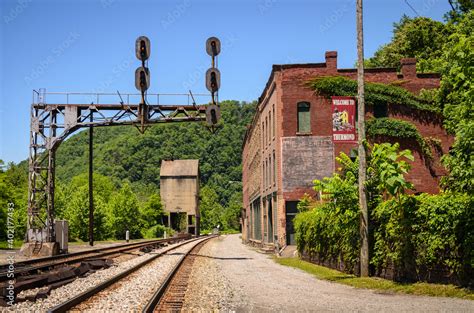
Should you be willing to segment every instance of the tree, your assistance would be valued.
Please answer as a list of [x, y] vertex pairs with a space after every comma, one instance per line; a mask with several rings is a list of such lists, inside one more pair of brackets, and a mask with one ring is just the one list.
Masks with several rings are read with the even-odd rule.
[[439, 101], [444, 108], [445, 124], [446, 129], [455, 135], [455, 142], [448, 155], [443, 156], [443, 161], [449, 171], [449, 176], [443, 180], [447, 189], [470, 193], [474, 192], [474, 108], [474, 39], [474, 11], [469, 11], [456, 27], [455, 31], [449, 38], [444, 50], [441, 86], [439, 92]]
[[218, 200], [218, 196], [215, 190], [205, 185], [200, 191], [200, 205], [201, 225], [201, 229], [204, 231], [211, 230], [219, 225], [221, 226], [225, 226], [223, 222], [223, 208]]
[[374, 56], [364, 61], [367, 67], [392, 67], [400, 70], [400, 59], [410, 57], [417, 58], [417, 71], [422, 72], [440, 72], [441, 68], [441, 59], [443, 52], [443, 47], [446, 43], [449, 36], [452, 32], [452, 27], [448, 24], [436, 21], [426, 17], [421, 17], [411, 18], [407, 16], [403, 16], [399, 23], [394, 24], [393, 36], [391, 42], [382, 46], [375, 52]]
[[87, 185], [82, 185], [84, 186], [79, 186], [70, 191], [67, 197], [66, 206], [63, 210], [61, 218], [68, 220], [69, 230], [69, 238], [75, 240], [79, 239], [84, 241], [88, 239], [88, 211], [87, 207], [88, 201], [88, 190]]
[[138, 199], [131, 189], [130, 184], [125, 183], [122, 187], [113, 197], [110, 202], [108, 221], [112, 228], [114, 237], [118, 239], [124, 239], [126, 231], [129, 230], [130, 234], [130, 238], [140, 238], [141, 234], [140, 232], [141, 226], [141, 219]]
[[[88, 175], [85, 173], [74, 177], [68, 185], [61, 183], [57, 184], [55, 196], [56, 212], [56, 218], [68, 220], [70, 237], [72, 239], [88, 240]], [[103, 240], [112, 237], [111, 227], [108, 223], [108, 204], [113, 196], [114, 185], [109, 178], [99, 174], [94, 174], [94, 236], [96, 240]]]
[[[7, 206], [9, 199], [11, 199], [10, 193], [6, 181], [6, 175], [2, 167], [4, 166], [0, 166], [0, 240], [3, 240], [2, 241], [6, 239], [7, 219]], [[0, 161], [0, 165], [3, 165], [3, 161], [1, 159]]]
[[163, 219], [165, 215], [162, 205], [160, 196], [157, 194], [152, 194], [149, 198], [146, 203], [145, 203], [140, 207], [140, 211], [143, 221], [143, 225], [146, 230], [158, 224], [163, 225]]
[[10, 161], [5, 167], [3, 161], [0, 160], [0, 220], [0, 227], [3, 227], [0, 231], [0, 238], [4, 239], [6, 235], [7, 223], [7, 210], [9, 202], [13, 204], [12, 222], [15, 230], [15, 238], [20, 239], [24, 238], [26, 227], [27, 194], [27, 173], [25, 164], [16, 165]]
[[240, 230], [240, 221], [242, 205], [242, 192], [235, 192], [230, 198], [228, 206], [224, 209], [223, 218], [225, 222], [225, 228], [231, 230]]
[[445, 18], [449, 21], [456, 22], [460, 20], [464, 15], [472, 10], [474, 10], [474, 2], [471, 0], [448, 0], [451, 6], [452, 10], [448, 12], [445, 16]]

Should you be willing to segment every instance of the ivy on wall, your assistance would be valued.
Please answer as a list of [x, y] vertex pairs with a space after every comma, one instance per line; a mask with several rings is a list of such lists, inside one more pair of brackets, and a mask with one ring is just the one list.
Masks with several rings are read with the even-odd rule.
[[[369, 106], [394, 105], [406, 106], [417, 111], [441, 114], [441, 110], [432, 101], [428, 101], [425, 96], [417, 96], [405, 89], [398, 86], [397, 81], [390, 85], [378, 83], [365, 82], [365, 101]], [[366, 126], [367, 132], [367, 136], [373, 138], [380, 136], [409, 139], [415, 140], [419, 146], [424, 157], [430, 162], [433, 158], [429, 142], [423, 138], [416, 127], [410, 122], [389, 118], [375, 118], [367, 121]], [[345, 77], [337, 76], [325, 76], [315, 78], [307, 82], [307, 86], [314, 90], [317, 94], [328, 96], [336, 95], [357, 97], [357, 81]]]
[[419, 146], [424, 157], [429, 160], [432, 160], [433, 156], [429, 143], [423, 138], [416, 127], [412, 123], [405, 121], [396, 119], [388, 118], [376, 118], [370, 119], [366, 122], [366, 130], [368, 138], [374, 138], [378, 136], [383, 136], [408, 139], [415, 140]]
[[[441, 113], [441, 110], [433, 103], [427, 101], [425, 97], [421, 98], [413, 94], [407, 90], [394, 84], [390, 85], [378, 83], [365, 82], [365, 100], [368, 105], [374, 106], [390, 104], [391, 105], [402, 105], [421, 111], [428, 112]], [[307, 82], [307, 86], [309, 87], [319, 94], [329, 96], [335, 95], [342, 96], [357, 96], [357, 81], [341, 76], [325, 76], [315, 78]]]

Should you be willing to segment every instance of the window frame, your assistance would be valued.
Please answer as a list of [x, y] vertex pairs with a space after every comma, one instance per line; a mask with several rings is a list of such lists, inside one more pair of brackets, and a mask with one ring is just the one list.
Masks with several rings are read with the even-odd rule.
[[[308, 101], [301, 101], [297, 102], [297, 134], [311, 134], [311, 103]], [[305, 128], [303, 131], [303, 122], [301, 118], [300, 117], [300, 113], [307, 113], [307, 117], [308, 121], [307, 130]], [[300, 109], [304, 109], [303, 108], [308, 110], [306, 111], [300, 111]]]

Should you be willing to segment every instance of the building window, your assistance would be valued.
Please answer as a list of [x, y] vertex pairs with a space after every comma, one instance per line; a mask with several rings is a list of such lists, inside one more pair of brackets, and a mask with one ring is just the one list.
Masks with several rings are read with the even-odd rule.
[[270, 172], [271, 166], [271, 159], [269, 156], [268, 161], [268, 167], [267, 169], [268, 173], [268, 177], [267, 186], [270, 187], [271, 177], [271, 170]]
[[264, 147], [265, 143], [265, 125], [263, 121], [262, 122], [262, 144]]
[[358, 155], [358, 148], [353, 148], [350, 150], [350, 154], [349, 155], [352, 162], [353, 160], [353, 163], [356, 159]]
[[377, 118], [381, 118], [388, 117], [388, 108], [387, 104], [382, 104], [384, 105], [375, 105], [374, 108], [374, 117]]
[[265, 189], [268, 188], [268, 183], [269, 179], [268, 170], [269, 166], [268, 165], [268, 159], [266, 159], [266, 176], [265, 185]]
[[275, 111], [275, 106], [273, 103], [273, 123], [272, 127], [273, 135], [273, 139], [275, 136], [275, 127], [276, 123], [275, 122], [276, 118]]
[[275, 155], [275, 151], [273, 151], [273, 183], [275, 186], [276, 182], [276, 164]]
[[265, 117], [265, 125], [266, 131], [265, 133], [266, 143], [268, 143], [268, 117], [269, 116]]
[[272, 120], [272, 115], [270, 110], [269, 115], [269, 127], [268, 131], [269, 135], [269, 139], [271, 139], [271, 135], [272, 129], [271, 130]]
[[271, 188], [272, 176], [272, 170], [271, 172], [272, 166], [272, 160], [270, 156], [269, 158], [269, 163], [268, 174], [269, 174], [268, 176], [269, 178], [268, 184]]
[[262, 173], [263, 179], [263, 189], [265, 189], [266, 178], [266, 174], [265, 161], [261, 162], [263, 163], [262, 165], [263, 175]]
[[310, 103], [308, 102], [299, 102], [297, 105], [298, 114], [297, 118], [298, 128], [297, 132], [300, 133], [308, 133], [311, 131], [310, 114]]

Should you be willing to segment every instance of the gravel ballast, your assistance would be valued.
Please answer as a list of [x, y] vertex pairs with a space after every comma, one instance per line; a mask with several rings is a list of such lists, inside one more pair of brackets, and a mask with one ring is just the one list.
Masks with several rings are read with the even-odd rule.
[[[1, 312], [44, 312], [53, 307], [69, 299], [118, 274], [140, 263], [146, 259], [153, 257], [152, 253], [149, 253], [124, 262], [119, 263], [107, 269], [100, 270], [85, 277], [82, 277], [77, 279], [71, 283], [56, 289], [52, 290], [50, 295], [44, 299], [39, 299], [35, 302], [26, 301], [24, 302], [20, 302], [12, 306], [1, 308]], [[153, 251], [153, 253], [159, 253], [164, 251], [178, 244], [173, 244]], [[160, 257], [156, 260], [151, 262], [150, 264], [155, 264], [155, 262], [166, 261], [166, 259], [172, 259], [173, 257]], [[180, 249], [185, 249], [186, 245], [176, 250], [179, 254]], [[133, 303], [128, 296], [127, 299], [127, 303]], [[123, 299], [115, 304], [122, 305]], [[180, 256], [174, 255], [174, 259]]]

